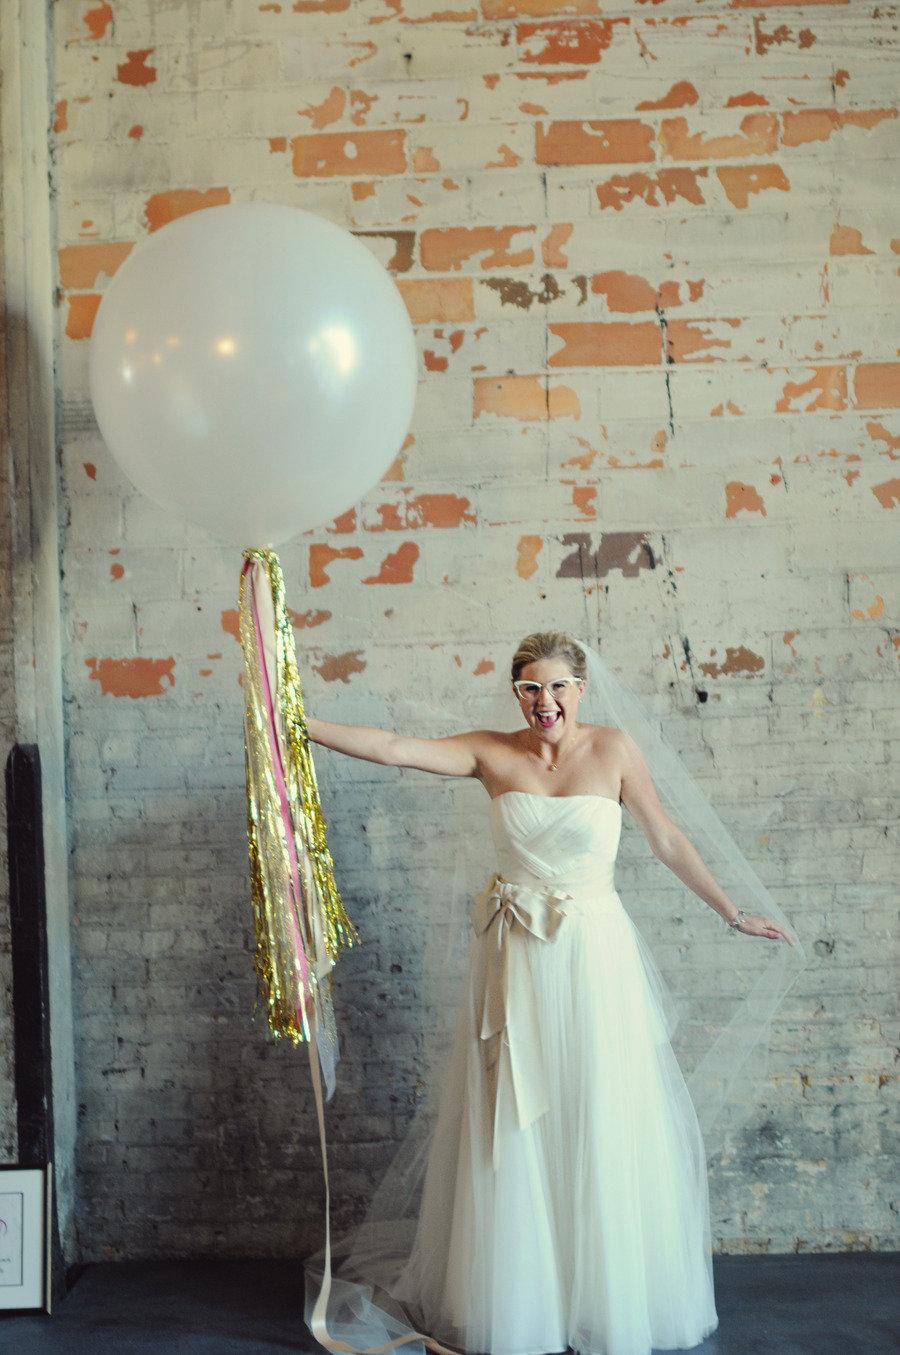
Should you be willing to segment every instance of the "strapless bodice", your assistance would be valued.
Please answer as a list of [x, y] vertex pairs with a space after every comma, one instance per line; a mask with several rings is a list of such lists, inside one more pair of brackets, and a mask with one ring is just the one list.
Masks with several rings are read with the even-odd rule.
[[493, 798], [490, 804], [490, 825], [496, 853], [496, 872], [507, 881], [533, 886], [548, 885], [576, 896], [597, 899], [615, 897], [614, 869], [622, 827], [621, 805], [617, 800], [597, 795], [548, 796], [518, 791], [507, 791]]

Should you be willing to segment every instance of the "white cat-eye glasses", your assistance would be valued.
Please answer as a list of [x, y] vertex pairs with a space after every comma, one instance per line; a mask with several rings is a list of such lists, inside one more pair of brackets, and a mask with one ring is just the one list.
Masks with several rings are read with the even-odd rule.
[[530, 699], [538, 697], [542, 689], [546, 689], [552, 698], [560, 697], [568, 686], [579, 686], [582, 680], [574, 677], [565, 677], [544, 684], [529, 680], [519, 680], [511, 683], [519, 700]]

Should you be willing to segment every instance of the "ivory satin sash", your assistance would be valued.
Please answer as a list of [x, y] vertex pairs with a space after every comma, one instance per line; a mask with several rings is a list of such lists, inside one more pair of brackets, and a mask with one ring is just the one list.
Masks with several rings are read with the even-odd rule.
[[475, 898], [470, 918], [477, 934], [484, 936], [490, 949], [483, 957], [483, 987], [476, 1001], [476, 1010], [480, 1013], [478, 1035], [481, 1042], [488, 1085], [488, 1131], [494, 1171], [499, 1166], [500, 1144], [499, 1123], [501, 1075], [508, 1064], [518, 1126], [523, 1129], [549, 1109], [540, 1024], [526, 948], [532, 938], [551, 943], [566, 913], [564, 904], [574, 896], [551, 887], [539, 888], [510, 882], [495, 874], [487, 886]]

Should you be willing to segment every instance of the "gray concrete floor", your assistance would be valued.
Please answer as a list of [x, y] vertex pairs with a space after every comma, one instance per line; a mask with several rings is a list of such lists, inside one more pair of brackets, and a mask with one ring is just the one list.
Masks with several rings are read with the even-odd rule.
[[[96, 1263], [79, 1269], [65, 1301], [54, 1314], [0, 1314], [0, 1354], [5, 1355], [212, 1355], [281, 1355], [293, 1351], [321, 1351], [302, 1321], [302, 1271], [299, 1263], [212, 1259], [195, 1261]], [[876, 1355], [900, 1349], [900, 1253], [862, 1253], [713, 1257], [719, 1328], [704, 1344], [693, 1348], [696, 1355]]]

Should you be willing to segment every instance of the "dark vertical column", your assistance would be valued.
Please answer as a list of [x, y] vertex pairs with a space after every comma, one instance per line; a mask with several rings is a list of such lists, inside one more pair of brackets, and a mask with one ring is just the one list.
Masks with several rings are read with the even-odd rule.
[[[13, 1005], [14, 1074], [17, 1109], [19, 1166], [42, 1167], [53, 1158], [54, 1137], [46, 899], [43, 839], [40, 754], [36, 745], [14, 745], [8, 754], [5, 777], [7, 809]], [[54, 1308], [66, 1295], [65, 1277], [54, 1189], [51, 1218], [52, 1298]]]

